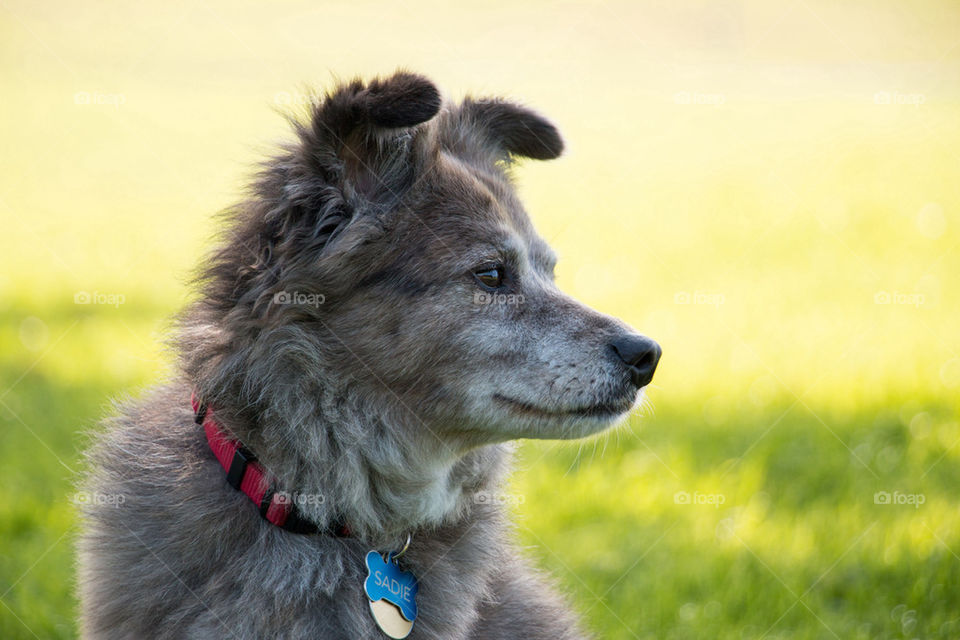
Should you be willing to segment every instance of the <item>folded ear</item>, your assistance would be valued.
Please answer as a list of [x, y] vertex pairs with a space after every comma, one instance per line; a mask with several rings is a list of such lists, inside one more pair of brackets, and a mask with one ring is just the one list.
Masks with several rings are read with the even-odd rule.
[[378, 202], [398, 194], [417, 169], [416, 159], [412, 157], [414, 144], [411, 129], [433, 118], [441, 108], [441, 96], [434, 84], [422, 76], [401, 71], [389, 77], [375, 79], [367, 83], [357, 80], [339, 86], [313, 107], [308, 123], [293, 123], [301, 141], [298, 151], [301, 169], [326, 189], [338, 187], [345, 199], [361, 205], [363, 201]]
[[387, 79], [374, 79], [360, 94], [361, 109], [365, 109], [371, 123], [385, 128], [408, 127], [423, 123], [436, 115], [441, 105], [441, 96], [436, 87], [427, 78], [407, 72], [399, 72]]
[[563, 152], [563, 141], [556, 127], [545, 118], [534, 111], [516, 104], [496, 99], [488, 100], [466, 98], [461, 107], [462, 116], [484, 135], [487, 141], [507, 154], [541, 160], [554, 159]]
[[319, 136], [333, 135], [341, 137], [364, 125], [386, 129], [415, 126], [432, 118], [440, 110], [441, 98], [436, 86], [423, 76], [399, 70], [391, 77], [375, 79], [366, 84], [358, 79], [337, 87], [314, 106], [311, 116], [314, 131]]
[[305, 119], [292, 114], [288, 118], [298, 138], [284, 147], [282, 152], [265, 162], [252, 189], [266, 228], [263, 232], [266, 252], [256, 263], [267, 263], [270, 253], [283, 246], [299, 243], [290, 251], [307, 253], [321, 250], [353, 221], [365, 217], [365, 212], [378, 211], [396, 201], [415, 180], [428, 158], [418, 127], [438, 114], [442, 98], [436, 87], [424, 77], [407, 72], [398, 72], [391, 76], [366, 83], [358, 79], [339, 85], [312, 104]]
[[390, 208], [414, 182], [431, 158], [430, 134], [423, 125], [438, 113], [442, 100], [436, 87], [427, 79], [405, 71], [386, 78], [340, 84], [311, 105], [305, 118], [293, 113], [287, 116], [297, 137], [261, 165], [246, 201], [228, 212], [229, 225], [224, 242], [199, 277], [208, 287], [208, 298], [226, 312], [247, 305], [257, 318], [269, 310], [283, 310], [284, 306], [270, 304], [273, 294], [286, 290], [324, 293], [322, 277], [333, 278], [340, 270], [318, 267], [326, 259], [328, 268], [381, 230], [380, 214]]

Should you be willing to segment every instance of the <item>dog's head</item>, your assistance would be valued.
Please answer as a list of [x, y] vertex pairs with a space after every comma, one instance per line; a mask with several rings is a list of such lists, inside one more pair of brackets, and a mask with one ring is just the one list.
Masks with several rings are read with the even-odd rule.
[[206, 306], [217, 311], [224, 353], [244, 343], [279, 370], [264, 375], [312, 394], [311, 380], [335, 381], [348, 393], [374, 401], [379, 409], [407, 415], [440, 436], [472, 445], [518, 438], [574, 438], [600, 431], [628, 413], [652, 377], [660, 356], [660, 346], [617, 320], [592, 310], [562, 293], [554, 284], [554, 254], [533, 227], [511, 184], [508, 167], [515, 158], [553, 159], [564, 147], [556, 128], [537, 113], [509, 101], [468, 99], [458, 104], [443, 102], [435, 86], [421, 76], [401, 72], [385, 79], [342, 85], [312, 106], [308, 119], [293, 121], [299, 139], [264, 166], [250, 202], [239, 211], [229, 239], [207, 272]]

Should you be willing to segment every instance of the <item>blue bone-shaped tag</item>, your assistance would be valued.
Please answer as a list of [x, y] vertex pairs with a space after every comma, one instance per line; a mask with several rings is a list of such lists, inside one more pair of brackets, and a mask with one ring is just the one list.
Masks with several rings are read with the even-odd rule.
[[368, 571], [368, 575], [364, 583], [364, 589], [370, 601], [374, 602], [382, 599], [398, 607], [403, 617], [412, 623], [417, 615], [417, 608], [415, 598], [418, 588], [416, 579], [412, 573], [407, 571], [402, 571], [392, 559], [392, 554], [388, 554], [386, 561], [377, 551], [370, 551], [366, 556], [366, 564]]

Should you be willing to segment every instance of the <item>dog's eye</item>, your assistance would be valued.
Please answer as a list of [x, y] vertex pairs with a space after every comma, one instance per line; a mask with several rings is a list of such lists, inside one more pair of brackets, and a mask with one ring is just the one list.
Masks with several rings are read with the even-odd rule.
[[497, 288], [501, 286], [503, 279], [504, 271], [502, 265], [486, 265], [473, 272], [475, 277], [483, 286], [491, 288]]

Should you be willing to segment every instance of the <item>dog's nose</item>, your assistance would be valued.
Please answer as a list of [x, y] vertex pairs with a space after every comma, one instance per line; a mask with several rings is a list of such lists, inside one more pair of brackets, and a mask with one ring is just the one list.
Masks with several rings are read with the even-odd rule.
[[632, 382], [639, 388], [647, 385], [651, 382], [662, 352], [660, 346], [654, 341], [644, 336], [636, 334], [626, 334], [611, 341], [610, 346], [622, 362], [626, 365], [630, 372]]

